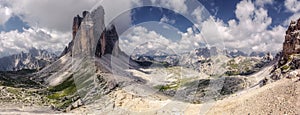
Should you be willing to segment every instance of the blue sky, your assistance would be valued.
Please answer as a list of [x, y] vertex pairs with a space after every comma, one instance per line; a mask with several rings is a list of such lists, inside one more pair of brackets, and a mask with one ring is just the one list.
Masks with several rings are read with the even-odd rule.
[[[45, 49], [53, 52], [60, 51], [64, 48], [71, 39], [71, 28], [73, 16], [80, 14], [84, 10], [89, 10], [97, 4], [103, 5], [106, 13], [106, 23], [112, 20], [117, 27], [121, 37], [120, 42], [123, 49], [131, 49], [153, 38], [159, 42], [167, 44], [172, 49], [181, 49], [177, 52], [191, 50], [201, 46], [206, 43], [212, 46], [219, 46], [227, 50], [232, 50], [236, 49], [248, 52], [256, 51], [271, 52], [277, 52], [281, 49], [285, 31], [291, 19], [295, 20], [300, 17], [300, 1], [296, 0], [200, 0], [124, 0], [122, 3], [117, 0], [104, 0], [100, 4], [98, 0], [88, 0], [84, 1], [80, 0], [66, 1], [40, 1], [28, 0], [24, 1], [14, 0], [2, 0], [0, 3], [0, 57], [27, 50], [32, 47], [40, 49]], [[135, 8], [133, 7], [142, 6], [145, 4], [153, 6]], [[133, 9], [126, 12], [124, 9]], [[71, 3], [73, 7], [64, 7], [70, 5]]]
[[[164, 8], [162, 12], [159, 8], [155, 7], [143, 7], [138, 9], [134, 9], [135, 13], [133, 22], [134, 24], [139, 23], [145, 21], [158, 21], [165, 15], [166, 15], [170, 18], [172, 18], [179, 21], [185, 23], [183, 24], [174, 24], [174, 26], [178, 26], [177, 28], [181, 30], [182, 31], [186, 31], [187, 26], [191, 24], [190, 23], [186, 21], [181, 21], [179, 20], [185, 20], [182, 16], [182, 15], [174, 13], [173, 11], [165, 9]], [[211, 15], [224, 21], [228, 21], [232, 19], [236, 19], [235, 13], [236, 5], [242, 0], [232, 0], [228, 1], [220, 0], [198, 0], [200, 3], [204, 5]], [[284, 5], [284, 0], [277, 0], [272, 4], [268, 4], [264, 7], [268, 10], [268, 15], [272, 18], [272, 22], [271, 27], [278, 25], [284, 25], [284, 21], [286, 21], [288, 17], [292, 16], [295, 13], [291, 12], [288, 12]], [[22, 28], [28, 29], [30, 26], [20, 18], [23, 15], [15, 15], [11, 17], [10, 17], [8, 21], [4, 24], [0, 25], [0, 32], [3, 31], [7, 32], [12, 30], [16, 30], [16, 29], [21, 32], [24, 30]], [[151, 9], [151, 11], [148, 10]]]
[[[236, 19], [234, 12], [236, 8], [236, 5], [242, 0], [226, 0], [228, 1], [222, 0], [199, 0], [208, 10], [211, 14], [223, 20], [224, 21], [228, 21], [231, 19]], [[270, 26], [274, 26], [282, 24], [286, 19], [294, 14], [295, 13], [287, 11], [284, 5], [285, 0], [274, 0], [272, 4], [266, 4], [264, 8], [268, 10], [268, 15], [273, 18], [272, 25]], [[261, 0], [263, 1], [265, 0]]]
[[[204, 5], [211, 15], [222, 20], [226, 22], [232, 19], [237, 19], [235, 15], [236, 5], [242, 0], [231, 0], [227, 1], [223, 0], [197, 0]], [[157, 8], [153, 7], [144, 7], [139, 9], [133, 10], [135, 11], [135, 15], [134, 16], [136, 20], [134, 23], [138, 23], [151, 20], [152, 21], [159, 21], [164, 15], [164, 14], [169, 16], [167, 17], [177, 20], [184, 20], [182, 16], [179, 14], [174, 14], [174, 12], [166, 9], [161, 10]], [[271, 4], [267, 4], [263, 7], [268, 10], [268, 14], [272, 19], [272, 23], [269, 28], [279, 25], [283, 25], [287, 25], [283, 23], [287, 20], [287, 18], [291, 17], [294, 13], [292, 12], [287, 11], [287, 10], [284, 5], [284, 0], [276, 0]], [[184, 26], [178, 28], [182, 31], [186, 31], [185, 29], [188, 27]], [[186, 25], [188, 24], [175, 24], [174, 26]], [[182, 22], [187, 22], [185, 21], [179, 21]], [[151, 9], [151, 11], [148, 10]]]

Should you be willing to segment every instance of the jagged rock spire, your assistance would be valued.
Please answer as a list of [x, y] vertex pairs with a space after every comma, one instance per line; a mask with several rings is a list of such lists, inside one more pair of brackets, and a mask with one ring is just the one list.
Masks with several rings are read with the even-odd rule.
[[[73, 18], [72, 35], [72, 40], [62, 53], [61, 56], [65, 55], [69, 53], [70, 55], [75, 54], [81, 54], [84, 52], [89, 52], [88, 55], [94, 55], [98, 57], [101, 57], [102, 55], [109, 54], [118, 54], [119, 50], [118, 41], [119, 36], [118, 36], [115, 25], [111, 24], [105, 28], [104, 17], [104, 10], [102, 6], [100, 6], [92, 12], [90, 14], [87, 10], [82, 13], [83, 18], [78, 15]], [[75, 49], [73, 48], [76, 47]], [[73, 51], [75, 50], [76, 52]]]

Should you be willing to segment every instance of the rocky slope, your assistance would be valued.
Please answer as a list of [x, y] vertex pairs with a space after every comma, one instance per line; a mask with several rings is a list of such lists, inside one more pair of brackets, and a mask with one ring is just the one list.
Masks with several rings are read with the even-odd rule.
[[15, 54], [13, 55], [0, 58], [0, 71], [15, 71], [25, 69], [32, 69], [39, 70], [46, 66], [50, 64], [57, 59], [57, 56], [45, 50], [40, 50], [33, 48], [28, 51], [30, 52], [25, 53], [23, 52], [19, 54]]
[[113, 62], [117, 62], [113, 65], [110, 60], [115, 59], [114, 57], [121, 57], [123, 58], [127, 56], [123, 52], [119, 50], [118, 43], [118, 35], [116, 31], [116, 27], [113, 25], [108, 25], [107, 28], [104, 24], [104, 11], [102, 5], [91, 12], [83, 11], [83, 17], [78, 16], [74, 17], [73, 24], [73, 38], [69, 45], [62, 54], [60, 58], [52, 64], [46, 67], [42, 70], [36, 73], [33, 79], [49, 88], [47, 88], [51, 93], [47, 95], [53, 99], [57, 101], [54, 102], [60, 102], [53, 105], [57, 108], [63, 111], [69, 111], [80, 106], [84, 103], [85, 104], [91, 103], [94, 99], [111, 92], [117, 85], [113, 80], [114, 76], [112, 74], [112, 67], [118, 65], [123, 64], [128, 65], [126, 59], [122, 60], [118, 58]]
[[283, 76], [290, 71], [295, 70], [300, 68], [300, 38], [300, 18], [296, 21], [291, 21], [291, 22], [286, 32], [285, 39], [283, 44], [283, 48], [282, 52], [278, 53], [278, 63], [275, 65], [274, 66], [273, 74], [271, 78], [273, 80], [277, 80], [282, 78], [286, 76]]

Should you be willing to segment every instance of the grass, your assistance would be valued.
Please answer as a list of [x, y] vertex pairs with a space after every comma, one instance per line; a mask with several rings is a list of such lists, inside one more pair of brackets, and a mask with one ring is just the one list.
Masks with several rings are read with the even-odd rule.
[[18, 94], [20, 92], [16, 89], [11, 88], [7, 88], [7, 91], [10, 93], [14, 94]]
[[19, 74], [15, 74], [8, 72], [0, 72], [0, 83], [2, 86], [6, 86], [18, 88], [22, 87], [26, 88], [25, 87], [29, 88], [27, 87], [40, 87], [40, 85], [32, 80], [27, 76], [26, 75], [26, 74], [23, 75]]
[[69, 87], [73, 84], [74, 84], [74, 81], [72, 76], [73, 76], [72, 74], [69, 78], [62, 83], [56, 86], [51, 87], [50, 86], [48, 90], [52, 92], [62, 91], [63, 90]]
[[153, 87], [160, 90], [158, 91], [164, 91], [171, 90], [175, 90], [179, 88], [179, 85], [177, 84], [170, 84], [166, 85], [160, 85]]
[[225, 75], [229, 76], [238, 75], [248, 75], [252, 74], [257, 71], [254, 70], [256, 66], [259, 62], [254, 61], [256, 60], [249, 59], [245, 59], [238, 63], [237, 64], [233, 58], [232, 60], [231, 60], [227, 62], [228, 70], [229, 71], [225, 72]]
[[23, 70], [13, 71], [0, 71], [0, 73], [9, 74], [25, 75], [23, 74], [27, 75], [25, 74], [30, 74], [38, 71], [35, 69], [21, 69]]
[[49, 99], [59, 99], [66, 96], [70, 95], [74, 95], [72, 94], [76, 93], [77, 90], [75, 85], [73, 86], [72, 84], [71, 86], [61, 91], [57, 92], [54, 93], [48, 96]]
[[291, 66], [285, 65], [281, 67], [283, 70], [288, 70], [290, 67]]
[[76, 93], [77, 89], [73, 79], [72, 74], [69, 78], [62, 83], [56, 86], [48, 88], [48, 91], [52, 92], [54, 94], [48, 95], [49, 100], [50, 99], [59, 99], [66, 96], [70, 95], [74, 95], [72, 94]]

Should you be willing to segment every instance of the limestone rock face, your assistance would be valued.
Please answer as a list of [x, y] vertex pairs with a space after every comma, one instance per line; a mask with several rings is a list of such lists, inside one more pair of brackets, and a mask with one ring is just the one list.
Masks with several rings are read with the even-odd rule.
[[81, 17], [78, 15], [73, 18], [72, 33], [72, 41], [67, 45], [69, 46], [66, 46], [64, 50], [60, 56], [60, 57], [66, 55], [67, 53], [72, 51], [73, 43], [76, 36], [76, 34], [78, 31], [80, 27], [81, 23], [84, 18], [88, 13], [88, 11], [84, 11], [82, 14], [83, 17]]
[[112, 54], [117, 55], [119, 51], [118, 38], [119, 38], [117, 33], [116, 28], [114, 25], [110, 25], [110, 27], [106, 28], [102, 34], [99, 41], [98, 42], [95, 55], [98, 57], [102, 57], [100, 56], [107, 54]]
[[101, 57], [102, 55], [109, 54], [118, 54], [119, 51], [118, 40], [119, 37], [117, 33], [116, 28], [114, 25], [110, 25], [106, 28], [105, 29], [104, 16], [104, 11], [103, 7], [100, 6], [92, 12], [84, 11], [82, 14], [83, 18], [78, 15], [73, 19], [72, 34], [72, 40], [62, 53], [61, 56], [65, 55], [69, 53], [71, 55], [85, 55]]
[[293, 21], [292, 20], [289, 26], [287, 32], [286, 30], [285, 40], [283, 44], [283, 49], [282, 53], [283, 53], [282, 55], [284, 59], [284, 60], [288, 60], [289, 56], [292, 54], [299, 54], [300, 52], [300, 20], [299, 18], [297, 22]]
[[[277, 80], [282, 78], [282, 73], [287, 73], [293, 70], [298, 69], [300, 68], [300, 62], [299, 64], [300, 58], [300, 18], [296, 21], [291, 21], [291, 22], [286, 32], [285, 39], [283, 44], [283, 48], [282, 52], [278, 53], [279, 56], [277, 56], [276, 55], [275, 60], [278, 60], [278, 64], [273, 66], [275, 67], [274, 68], [271, 73], [272, 73], [271, 79], [272, 78], [273, 80]], [[276, 58], [281, 57], [278, 59]]]

